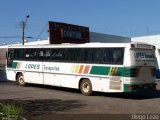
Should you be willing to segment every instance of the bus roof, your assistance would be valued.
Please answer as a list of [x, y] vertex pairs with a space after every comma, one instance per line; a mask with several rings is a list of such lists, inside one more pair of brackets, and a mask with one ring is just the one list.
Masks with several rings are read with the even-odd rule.
[[51, 44], [37, 45], [22, 45], [24, 46], [20, 45], [13, 45], [8, 47], [11, 48], [45, 48], [43, 47], [48, 48], [52, 47], [51, 48], [53, 47], [54, 49], [54, 47], [57, 48], [61, 47], [59, 48], [68, 47], [66, 48], [71, 47], [125, 47], [130, 43], [91, 43], [77, 44], [63, 43], [61, 44]]
[[135, 42], [137, 43], [101, 43], [95, 42], [97, 43], [92, 43], [76, 44], [67, 43], [57, 44], [52, 44], [36, 45], [14, 45], [7, 47], [10, 48], [84, 48], [88, 47], [86, 48], [101, 47], [131, 47], [131, 44], [138, 45], [138, 44], [141, 45], [143, 44], [144, 45], [154, 46], [146, 43], [141, 43], [141, 42], [139, 43]]

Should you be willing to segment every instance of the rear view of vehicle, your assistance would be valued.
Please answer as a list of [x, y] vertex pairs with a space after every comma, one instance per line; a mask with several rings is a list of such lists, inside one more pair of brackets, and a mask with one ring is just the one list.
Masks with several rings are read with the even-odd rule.
[[144, 90], [154, 90], [156, 89], [155, 76], [155, 66], [156, 62], [155, 55], [155, 46], [154, 46], [147, 44], [135, 43], [137, 44], [132, 44], [126, 49], [130, 49], [125, 53], [126, 55], [124, 62], [124, 92], [132, 92]]

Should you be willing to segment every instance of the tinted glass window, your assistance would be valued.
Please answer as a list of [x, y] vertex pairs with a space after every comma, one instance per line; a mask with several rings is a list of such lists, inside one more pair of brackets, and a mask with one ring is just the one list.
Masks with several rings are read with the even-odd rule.
[[31, 49], [29, 50], [30, 54], [30, 60], [37, 60], [37, 49]]
[[13, 53], [12, 58], [12, 59], [19, 60], [23, 60], [24, 58], [24, 54], [23, 49], [14, 49], [12, 55]]
[[65, 49], [52, 49], [51, 55], [51, 59], [54, 61], [56, 61], [61, 60], [59, 61], [65, 60]]
[[75, 59], [74, 60], [75, 56], [75, 52], [76, 53], [75, 49], [67, 49], [66, 52], [66, 60], [69, 61], [74, 61]]
[[29, 60], [30, 58], [30, 50], [29, 49], [25, 49], [25, 55], [24, 53], [25, 60]]
[[103, 53], [102, 62], [108, 64], [123, 64], [124, 50], [124, 48], [105, 48], [104, 50], [103, 48]]
[[123, 64], [124, 50], [120, 48], [118, 49], [113, 49], [113, 65], [114, 63], [117, 64]]
[[85, 52], [83, 48], [78, 48], [73, 51], [75, 51], [74, 55], [75, 53], [75, 60], [76, 62], [80, 62], [84, 61], [84, 52]]
[[17, 55], [20, 60], [23, 60], [24, 58], [24, 50], [23, 49], [19, 49], [19, 54]]
[[102, 50], [98, 48], [94, 48], [96, 49], [93, 49], [92, 57], [92, 61], [95, 63], [101, 63], [102, 57]]
[[38, 60], [43, 60], [44, 54], [44, 53], [43, 49], [39, 49], [38, 52]]
[[103, 53], [102, 62], [108, 64], [112, 63], [112, 49], [108, 48], [107, 48], [103, 50]]
[[84, 62], [92, 62], [92, 54], [93, 50], [90, 48], [86, 48], [88, 49], [84, 49]]
[[47, 61], [66, 62], [66, 61], [71, 62], [88, 63], [107, 64], [123, 64], [124, 54], [124, 48], [56, 48], [52, 49], [52, 48], [41, 49], [37, 48], [29, 49], [24, 49], [20, 48], [22, 49], [10, 49], [10, 51], [8, 53], [8, 60], [12, 59], [23, 60], [36, 60], [43, 61], [41, 60]]
[[45, 49], [44, 52], [44, 60], [49, 61], [51, 56], [51, 49]]

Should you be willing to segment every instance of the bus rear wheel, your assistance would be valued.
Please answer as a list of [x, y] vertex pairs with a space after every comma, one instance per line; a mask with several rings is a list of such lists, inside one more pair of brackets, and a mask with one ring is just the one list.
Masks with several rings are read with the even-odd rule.
[[19, 73], [16, 80], [19, 85], [24, 86], [26, 85], [23, 74], [20, 73], [20, 75]]
[[92, 91], [92, 85], [90, 81], [91, 80], [85, 79], [83, 79], [80, 84], [80, 90], [82, 94], [87, 96], [91, 95]]

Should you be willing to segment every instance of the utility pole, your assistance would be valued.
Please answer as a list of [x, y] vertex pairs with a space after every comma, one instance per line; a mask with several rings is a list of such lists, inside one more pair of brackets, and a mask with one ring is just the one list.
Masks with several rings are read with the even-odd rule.
[[28, 17], [29, 19], [29, 14], [28, 16], [27, 14], [26, 19], [25, 21], [21, 21], [21, 25], [22, 33], [22, 45], [24, 45], [25, 32], [25, 30], [24, 32], [26, 25]]
[[25, 23], [24, 21], [21, 22], [22, 34], [22, 45], [24, 45], [24, 35]]

